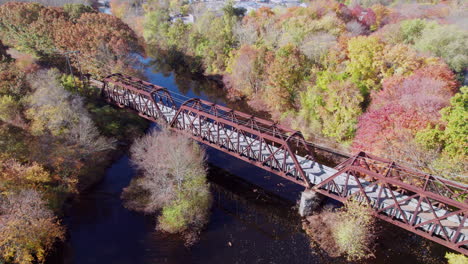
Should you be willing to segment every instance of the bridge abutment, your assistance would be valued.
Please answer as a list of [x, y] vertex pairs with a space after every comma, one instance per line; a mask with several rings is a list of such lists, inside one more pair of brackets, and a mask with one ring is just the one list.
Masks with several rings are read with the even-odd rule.
[[303, 217], [311, 215], [322, 203], [325, 197], [321, 194], [309, 189], [306, 190], [302, 192], [299, 207], [299, 214]]

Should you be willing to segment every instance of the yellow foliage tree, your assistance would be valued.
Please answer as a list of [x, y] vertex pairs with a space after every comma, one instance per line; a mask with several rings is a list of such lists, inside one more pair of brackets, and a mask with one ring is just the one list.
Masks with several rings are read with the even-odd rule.
[[0, 199], [0, 262], [4, 261], [14, 263], [24, 264], [35, 263], [42, 263], [44, 262], [48, 252], [52, 247], [56, 239], [64, 240], [64, 229], [56, 218], [51, 210], [47, 208], [46, 203], [38, 192], [34, 190], [24, 190], [18, 193], [6, 195]]

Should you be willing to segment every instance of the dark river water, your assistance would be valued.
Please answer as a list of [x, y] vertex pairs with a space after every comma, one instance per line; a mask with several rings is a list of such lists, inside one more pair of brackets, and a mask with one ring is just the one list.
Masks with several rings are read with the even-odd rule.
[[[86, 193], [82, 194], [67, 210], [64, 222], [68, 231], [68, 238], [66, 242], [50, 260], [49, 264], [133, 263], [138, 264], [161, 263], [287, 263], [347, 263], [345, 258], [329, 258], [327, 254], [316, 248], [311, 246], [306, 234], [301, 230], [301, 221], [295, 206], [302, 188], [244, 162], [240, 161], [214, 149], [207, 149], [208, 159], [210, 166], [209, 178], [214, 202], [209, 223], [201, 235], [200, 241], [190, 248], [185, 247], [182, 239], [176, 235], [169, 235], [155, 230], [154, 216], [149, 216], [127, 210], [122, 205], [120, 194], [135, 175], [128, 156], [121, 157], [108, 169], [102, 181]], [[440, 263], [444, 249], [397, 228], [381, 223], [377, 249], [377, 258], [365, 263]], [[250, 111], [244, 103], [230, 103], [225, 99], [223, 91], [216, 82], [162, 70], [159, 60], [144, 59], [145, 67], [144, 73], [147, 79], [153, 83], [164, 87], [188, 97], [199, 97], [245, 111]]]

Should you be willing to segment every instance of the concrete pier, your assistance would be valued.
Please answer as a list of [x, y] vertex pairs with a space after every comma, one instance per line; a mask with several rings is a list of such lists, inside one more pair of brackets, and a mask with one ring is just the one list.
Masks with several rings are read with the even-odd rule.
[[315, 192], [311, 190], [304, 190], [306, 191], [302, 192], [299, 207], [299, 214], [303, 217], [311, 215], [313, 211], [318, 210], [316, 209], [320, 206], [324, 199], [324, 197], [322, 194]]

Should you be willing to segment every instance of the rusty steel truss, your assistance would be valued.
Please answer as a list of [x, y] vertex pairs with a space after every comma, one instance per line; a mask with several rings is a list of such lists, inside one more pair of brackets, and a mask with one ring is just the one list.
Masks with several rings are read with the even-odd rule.
[[109, 103], [134, 110], [143, 117], [154, 122], [162, 120], [172, 129], [184, 132], [195, 140], [273, 173], [331, 198], [345, 203], [351, 199], [367, 204], [376, 217], [462, 253], [468, 256], [468, 224], [466, 220], [468, 213], [468, 186], [462, 184], [419, 172], [394, 162], [361, 152], [335, 167], [324, 169], [319, 174], [311, 169], [327, 167], [316, 162], [314, 147], [304, 139], [301, 133], [275, 123], [199, 99], [190, 99], [177, 105], [167, 89], [132, 77], [114, 73], [103, 80], [102, 95]]
[[[367, 204], [372, 209], [374, 215], [379, 218], [462, 253], [467, 254], [468, 241], [466, 219], [468, 212], [467, 200], [468, 192], [467, 186], [462, 184], [419, 172], [385, 159], [361, 152], [336, 167], [338, 171], [332, 176], [319, 184], [315, 185], [312, 189], [329, 197], [344, 203], [351, 199]], [[339, 180], [344, 188], [340, 188], [337, 183]], [[349, 192], [351, 188], [357, 189], [357, 191]]]
[[[180, 106], [174, 118], [170, 123], [170, 127], [188, 132], [191, 137], [198, 141], [276, 174], [289, 180], [307, 187], [311, 187], [311, 183], [300, 165], [295, 152], [299, 146], [307, 152], [307, 158], [313, 159], [313, 153], [301, 133], [259, 118], [199, 99], [189, 99]], [[288, 166], [288, 160], [293, 162], [294, 166]]]

